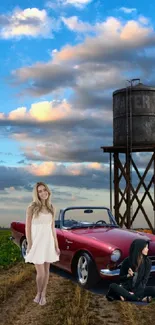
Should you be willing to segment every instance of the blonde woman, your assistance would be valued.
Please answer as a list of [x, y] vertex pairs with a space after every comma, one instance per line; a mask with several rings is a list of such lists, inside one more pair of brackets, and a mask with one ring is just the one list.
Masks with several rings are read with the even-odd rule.
[[36, 273], [37, 294], [33, 301], [42, 305], [46, 305], [46, 291], [49, 278], [49, 272], [50, 264], [59, 260], [60, 251], [59, 249], [58, 242], [55, 229], [54, 212], [54, 208], [50, 201], [51, 197], [51, 193], [47, 185], [43, 182], [39, 182], [34, 186], [33, 193], [33, 201], [28, 207], [26, 213], [26, 236], [28, 245], [25, 258], [25, 262], [33, 263], [35, 265]]

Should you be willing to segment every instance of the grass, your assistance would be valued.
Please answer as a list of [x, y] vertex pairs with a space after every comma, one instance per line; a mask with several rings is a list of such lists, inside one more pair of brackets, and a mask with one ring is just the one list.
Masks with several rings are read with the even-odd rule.
[[[57, 301], [56, 303], [61, 310], [62, 311], [61, 315], [61, 319], [60, 319], [64, 325], [80, 324], [81, 325], [89, 325], [91, 316], [93, 316], [93, 312], [91, 313], [89, 309], [90, 301], [90, 294], [87, 290], [82, 289], [77, 285], [73, 285], [73, 288], [71, 284], [71, 289], [65, 299], [65, 304], [61, 307], [62, 302], [62, 298], [60, 297]], [[94, 324], [93, 319], [91, 323], [92, 325]], [[72, 291], [72, 300], [70, 294]]]
[[9, 239], [11, 235], [11, 231], [10, 230], [6, 230], [0, 229], [0, 270], [4, 269], [8, 269], [10, 266], [22, 261], [22, 258], [21, 253], [18, 247]]
[[22, 262], [17, 264], [16, 265], [16, 269], [15, 274], [13, 267], [9, 269], [9, 272], [6, 277], [6, 272], [2, 273], [1, 271], [0, 282], [0, 303], [3, 302], [3, 303], [10, 297], [15, 293], [15, 291], [21, 287], [25, 281], [29, 280], [31, 276], [34, 272], [34, 269], [32, 265], [26, 265], [26, 268], [24, 262]]

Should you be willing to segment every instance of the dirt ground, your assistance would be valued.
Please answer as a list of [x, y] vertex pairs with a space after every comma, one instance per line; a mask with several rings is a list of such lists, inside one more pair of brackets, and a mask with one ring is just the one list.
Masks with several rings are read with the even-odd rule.
[[128, 325], [145, 325], [150, 323], [154, 324], [154, 309], [155, 305], [153, 302], [147, 306], [137, 306], [129, 303], [115, 302], [111, 303], [107, 301], [105, 297], [101, 295], [92, 293], [81, 288], [70, 280], [63, 278], [56, 274], [50, 273], [50, 276], [47, 293], [47, 303], [44, 307], [34, 303], [33, 299], [36, 293], [35, 271], [33, 265], [20, 263], [6, 271], [1, 271], [0, 276], [0, 325], [51, 325], [96, 325], [94, 324], [103, 325], [120, 325], [124, 324]]

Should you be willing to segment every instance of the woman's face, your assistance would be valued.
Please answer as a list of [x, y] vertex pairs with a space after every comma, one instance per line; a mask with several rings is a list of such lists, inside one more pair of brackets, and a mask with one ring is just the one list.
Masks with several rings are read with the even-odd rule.
[[148, 244], [143, 248], [142, 253], [142, 254], [146, 256], [148, 253], [149, 247], [148, 249]]
[[47, 199], [49, 195], [47, 190], [44, 185], [39, 185], [37, 190], [38, 192], [38, 196], [40, 200], [46, 200]]

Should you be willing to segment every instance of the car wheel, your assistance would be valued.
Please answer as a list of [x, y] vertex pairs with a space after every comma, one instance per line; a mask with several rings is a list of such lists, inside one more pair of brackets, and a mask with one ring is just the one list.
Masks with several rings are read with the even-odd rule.
[[23, 259], [26, 255], [27, 243], [27, 242], [26, 238], [23, 238], [21, 242], [21, 252]]
[[100, 278], [97, 270], [96, 265], [92, 259], [87, 253], [83, 252], [78, 258], [77, 265], [76, 274], [77, 272], [77, 278], [78, 282], [82, 287], [87, 288], [93, 287], [98, 282]]

